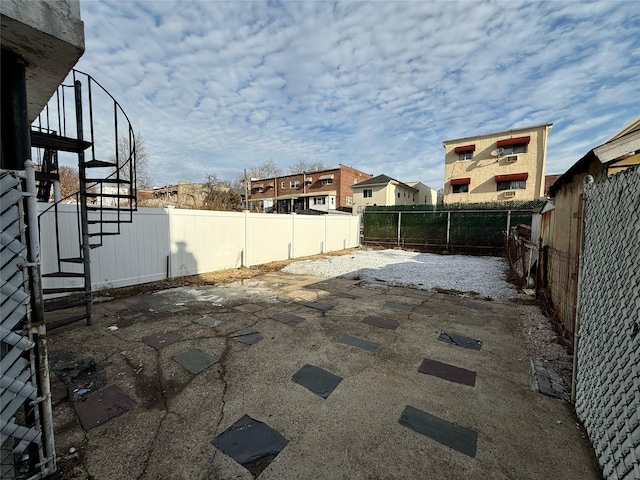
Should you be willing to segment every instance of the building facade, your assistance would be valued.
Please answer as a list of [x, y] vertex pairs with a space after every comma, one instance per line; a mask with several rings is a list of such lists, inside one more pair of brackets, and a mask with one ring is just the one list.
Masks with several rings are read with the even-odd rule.
[[249, 204], [252, 209], [266, 212], [291, 213], [306, 210], [328, 211], [333, 210], [351, 211], [353, 207], [353, 194], [350, 187], [355, 184], [372, 177], [372, 175], [341, 164], [338, 168], [313, 172], [307, 172], [263, 179], [252, 179], [249, 190]]
[[380, 175], [351, 186], [353, 193], [353, 211], [358, 212], [369, 206], [417, 205], [418, 204], [434, 204], [437, 197], [437, 192], [429, 187], [419, 182], [404, 183], [385, 175]]
[[534, 200], [544, 195], [547, 139], [553, 125], [549, 123], [530, 127], [444, 141], [445, 155], [444, 204], [459, 203], [494, 202], [513, 200]]

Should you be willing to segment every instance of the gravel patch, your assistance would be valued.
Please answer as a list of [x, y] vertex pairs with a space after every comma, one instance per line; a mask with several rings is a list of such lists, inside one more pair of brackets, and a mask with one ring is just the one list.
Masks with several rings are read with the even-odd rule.
[[570, 390], [572, 378], [572, 357], [561, 343], [548, 317], [544, 316], [537, 305], [521, 305], [518, 306], [520, 311], [520, 315], [525, 342], [526, 351], [529, 358], [541, 361], [546, 367], [551, 368], [560, 374], [568, 389]]
[[362, 280], [366, 284], [410, 287], [423, 290], [440, 289], [461, 291], [471, 295], [500, 301], [504, 301], [514, 296], [517, 292], [516, 288], [506, 280], [508, 265], [504, 259], [495, 257], [479, 257], [460, 255], [443, 255], [411, 252], [399, 250], [354, 250], [351, 254], [294, 262], [285, 267], [282, 271], [290, 273], [326, 277], [339, 277]]

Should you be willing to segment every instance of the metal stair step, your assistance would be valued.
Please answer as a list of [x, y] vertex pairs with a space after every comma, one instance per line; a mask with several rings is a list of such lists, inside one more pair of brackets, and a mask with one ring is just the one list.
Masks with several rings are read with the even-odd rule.
[[62, 262], [71, 263], [83, 263], [83, 258], [81, 257], [71, 257], [67, 258], [60, 258], [61, 263]]
[[82, 152], [91, 146], [91, 143], [86, 141], [80, 141], [74, 138], [66, 137], [55, 134], [42, 132], [35, 130], [31, 130], [30, 134], [32, 147], [41, 148], [49, 148], [55, 150], [76, 153]]
[[113, 162], [106, 161], [100, 160], [94, 160], [96, 159], [85, 162], [84, 165], [87, 168], [96, 168], [113, 167], [117, 167], [118, 165], [117, 163]]
[[59, 175], [58, 173], [46, 172], [42, 172], [36, 171], [35, 174], [35, 179], [38, 181], [56, 181], [60, 179]]
[[100, 179], [92, 178], [87, 178], [84, 183], [102, 183], [123, 184], [132, 184], [129, 180], [113, 178], [104, 178]]
[[85, 195], [88, 197], [97, 198], [95, 197], [112, 198], [134, 199], [137, 197], [134, 195], [123, 194], [105, 193], [97, 193], [89, 192]]
[[49, 312], [67, 309], [76, 307], [80, 306], [84, 306], [88, 303], [84, 300], [69, 302], [62, 302], [47, 304], [45, 304], [44, 309], [45, 312]]
[[116, 220], [88, 220], [88, 224], [117, 224], [122, 223], [122, 221]]
[[50, 273], [44, 274], [41, 276], [44, 278], [77, 278], [84, 277], [84, 273], [72, 272], [54, 272]]
[[109, 236], [120, 235], [120, 232], [96, 232], [94, 233], [89, 233], [89, 237], [105, 236]]
[[98, 248], [104, 245], [101, 243], [97, 244], [90, 244], [90, 249]]
[[80, 292], [85, 290], [84, 286], [80, 287], [70, 287], [48, 288], [43, 288], [43, 294], [54, 294], [63, 293]]
[[109, 211], [113, 212], [124, 211], [129, 211], [128, 207], [127, 209], [121, 208], [104, 206], [100, 207], [94, 206], [88, 206], [86, 207], [88, 211]]

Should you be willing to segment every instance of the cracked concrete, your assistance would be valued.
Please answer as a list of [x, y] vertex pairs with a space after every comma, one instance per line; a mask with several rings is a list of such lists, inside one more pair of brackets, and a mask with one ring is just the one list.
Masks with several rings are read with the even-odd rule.
[[[502, 478], [535, 479], [541, 478], [596, 479], [599, 475], [589, 446], [568, 403], [532, 392], [530, 362], [526, 357], [518, 305], [462, 298], [456, 296], [401, 288], [369, 288], [354, 280], [317, 278], [274, 271], [245, 282], [169, 290], [96, 304], [95, 326], [73, 325], [49, 333], [51, 353], [74, 352], [77, 358], [94, 358], [110, 384], [116, 384], [138, 402], [138, 407], [86, 432], [81, 428], [69, 400], [60, 399], [53, 405], [57, 447], [63, 479], [251, 479], [250, 472], [214, 447], [210, 441], [245, 414], [277, 429], [289, 443], [259, 477], [263, 479]], [[469, 458], [399, 424], [400, 415], [408, 405], [478, 432], [477, 455]], [[344, 379], [327, 399], [321, 399], [290, 379], [304, 364], [316, 365]], [[476, 387], [456, 384], [417, 372], [423, 358], [435, 359], [477, 372]], [[219, 361], [198, 375], [192, 375], [172, 359], [175, 355], [196, 347]], [[449, 330], [483, 341], [481, 351], [463, 349], [437, 340], [440, 332]], [[176, 332], [181, 339], [156, 351], [140, 339], [155, 332]], [[243, 328], [256, 328], [265, 338], [250, 347], [227, 337]], [[339, 342], [344, 334], [380, 344], [375, 352], [365, 351]], [[384, 317], [400, 323], [395, 331], [373, 327], [361, 321], [370, 316]], [[283, 312], [305, 318], [293, 326], [271, 318]], [[330, 303], [334, 307], [324, 312], [305, 305], [310, 302]], [[205, 324], [196, 321], [206, 315], [218, 321]], [[241, 309], [235, 307], [248, 304], [259, 305], [260, 309]]]

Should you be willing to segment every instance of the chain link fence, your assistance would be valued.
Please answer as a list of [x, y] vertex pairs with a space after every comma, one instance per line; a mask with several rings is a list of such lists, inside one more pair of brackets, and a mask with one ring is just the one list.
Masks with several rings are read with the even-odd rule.
[[363, 243], [384, 246], [406, 247], [424, 250], [471, 251], [482, 251], [490, 253], [503, 253], [506, 245], [507, 233], [511, 227], [520, 224], [531, 224], [532, 211], [504, 210], [482, 210], [402, 211], [372, 210], [366, 209], [363, 215]]
[[[22, 172], [2, 171], [0, 175], [1, 188], [0, 207], [0, 257], [1, 261], [0, 346], [1, 362], [0, 395], [0, 479], [39, 479], [56, 471], [56, 465], [53, 438], [52, 419], [48, 389], [48, 374], [44, 344], [44, 327], [35, 325], [33, 302], [34, 274], [39, 279], [37, 261], [37, 232], [28, 221], [30, 212], [35, 221], [35, 203], [28, 205], [29, 198], [35, 202], [35, 180], [25, 182], [29, 177]], [[24, 183], [31, 186], [25, 190]]]
[[637, 166], [584, 187], [584, 231], [582, 255], [580, 267], [577, 314], [578, 322], [574, 396], [577, 414], [584, 423], [605, 478], [621, 480], [640, 480], [640, 215], [640, 171]]

